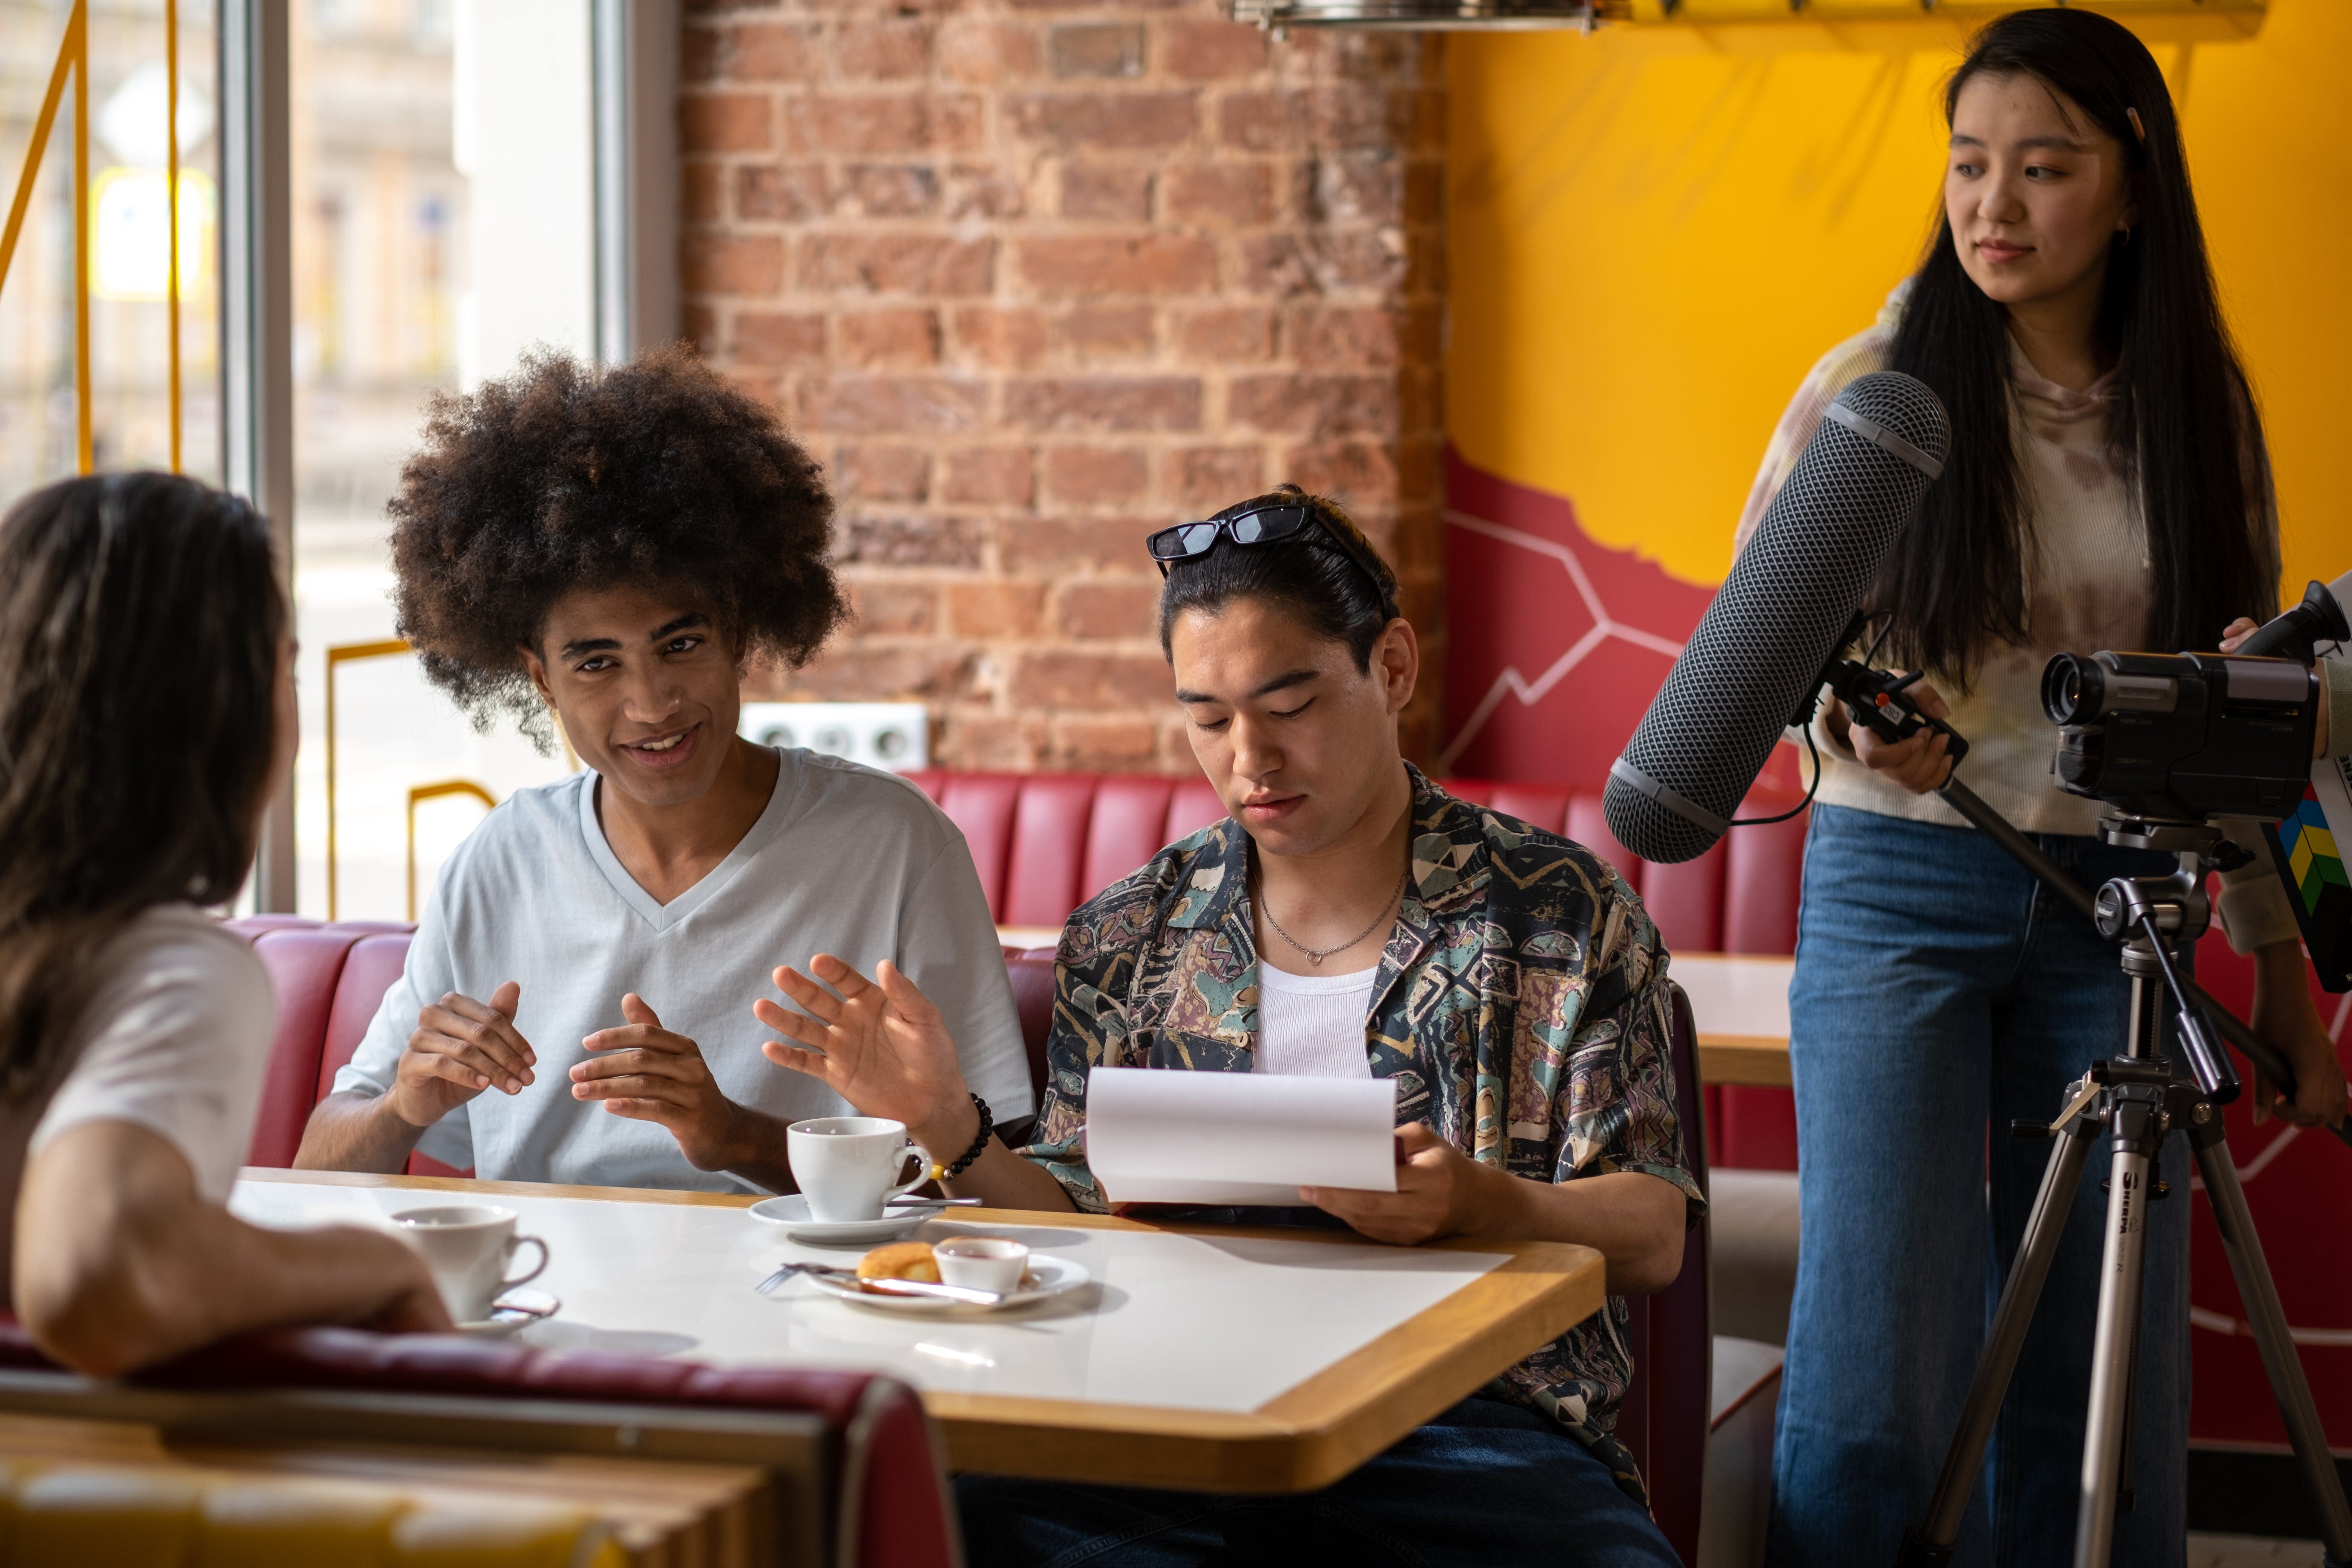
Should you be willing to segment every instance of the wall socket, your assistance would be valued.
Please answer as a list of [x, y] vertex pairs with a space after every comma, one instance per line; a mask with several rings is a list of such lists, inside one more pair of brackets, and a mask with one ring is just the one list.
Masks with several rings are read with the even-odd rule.
[[928, 710], [922, 703], [746, 702], [740, 706], [738, 732], [760, 744], [803, 748], [894, 773], [906, 773], [928, 767]]

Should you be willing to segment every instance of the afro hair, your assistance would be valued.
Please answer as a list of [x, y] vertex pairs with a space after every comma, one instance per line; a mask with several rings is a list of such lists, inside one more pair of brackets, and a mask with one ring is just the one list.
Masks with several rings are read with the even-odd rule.
[[543, 350], [527, 356], [515, 373], [464, 395], [440, 394], [430, 404], [421, 447], [407, 462], [390, 504], [399, 632], [419, 651], [423, 669], [482, 730], [506, 715], [545, 750], [552, 733], [520, 654], [537, 647], [549, 612], [564, 594], [628, 584], [677, 585], [694, 592], [745, 660], [797, 668], [850, 615], [828, 561], [833, 505], [817, 463], [789, 436], [772, 412], [679, 345], [599, 373], [563, 353]]

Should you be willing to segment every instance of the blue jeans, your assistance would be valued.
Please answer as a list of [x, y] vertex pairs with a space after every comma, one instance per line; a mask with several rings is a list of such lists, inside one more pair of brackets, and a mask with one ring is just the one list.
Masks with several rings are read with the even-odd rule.
[[1460, 1404], [1332, 1486], [1301, 1495], [1243, 1496], [1094, 1487], [971, 1475], [957, 1478], [956, 1493], [971, 1568], [1178, 1568], [1181, 1565], [1280, 1563], [1291, 1568], [1408, 1568], [1543, 1563], [1579, 1568], [1677, 1568], [1677, 1559], [1646, 1512], [1619, 1489], [1604, 1465], [1549, 1419], [1526, 1408], [1483, 1397]]
[[[2129, 1002], [2116, 948], [1977, 832], [1817, 805], [1810, 826], [1791, 1010], [1802, 1231], [1778, 1431], [1769, 1560], [1777, 1566], [1894, 1563], [1903, 1529], [1920, 1519], [1958, 1420], [1990, 1316], [2027, 1219], [2053, 1145], [2009, 1133], [2012, 1118], [2047, 1121], [2090, 1060], [2123, 1052]], [[1959, 1542], [1962, 1564], [2065, 1563], [2073, 1557], [2105, 1204], [2105, 1146], [2095, 1144], [2016, 1371]], [[2150, 1205], [2131, 1478], [2135, 1504], [2116, 1521], [2115, 1563], [2178, 1565], [2185, 1557], [2185, 1447], [2189, 1390], [2187, 1272], [2190, 1158], [2178, 1139], [2167, 1144], [2158, 1172], [2172, 1194]], [[2039, 846], [2088, 887], [2115, 876], [2169, 873], [2172, 857], [2110, 848], [2089, 837], [2042, 836]]]

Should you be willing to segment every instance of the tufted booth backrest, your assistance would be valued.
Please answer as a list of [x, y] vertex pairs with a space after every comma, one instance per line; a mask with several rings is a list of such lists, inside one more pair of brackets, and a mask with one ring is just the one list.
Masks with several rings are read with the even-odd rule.
[[[1223, 817], [1223, 805], [1204, 780], [1132, 775], [953, 773], [932, 770], [908, 774], [964, 833], [996, 922], [1015, 927], [1058, 927], [1076, 906], [1146, 862], [1160, 848]], [[1794, 950], [1797, 879], [1806, 818], [1745, 829], [1684, 866], [1650, 865], [1620, 845], [1607, 830], [1599, 794], [1547, 785], [1446, 779], [1445, 787], [1463, 797], [1580, 842], [1610, 860], [1643, 897], [1670, 949], [1784, 954]], [[1743, 807], [1745, 816], [1775, 815], [1796, 802], [1761, 786]]]
[[[336, 1073], [349, 1061], [404, 963], [413, 928], [390, 922], [361, 921], [323, 924], [299, 916], [268, 915], [233, 920], [228, 925], [249, 939], [271, 980], [279, 1016], [247, 1164], [281, 1168], [291, 1167], [310, 1111], [331, 1089]], [[407, 1170], [414, 1175], [464, 1174], [424, 1155], [412, 1155]]]
[[[950, 773], [934, 770], [908, 775], [963, 832], [998, 924], [1057, 929], [1076, 906], [1148, 861], [1160, 848], [1223, 817], [1222, 805], [1204, 779], [1146, 775]], [[1648, 864], [1618, 843], [1606, 828], [1599, 795], [1549, 784], [1447, 779], [1454, 794], [1582, 843], [1610, 859], [1643, 899], [1669, 950], [1780, 954], [1793, 952], [1805, 817], [1743, 829], [1686, 865]], [[249, 1161], [260, 1165], [290, 1165], [309, 1111], [354, 1050], [405, 957], [406, 926], [356, 921], [324, 926], [293, 916], [263, 916], [233, 922], [253, 939], [280, 997], [280, 1027]], [[1794, 1167], [1794, 1117], [1782, 1089], [1708, 1089], [1711, 1155], [1724, 1164]], [[1050, 1017], [1050, 952], [1013, 966], [1025, 1031], [1038, 1046]], [[1795, 802], [1760, 786], [1744, 805], [1743, 816], [1773, 816]], [[413, 1173], [447, 1174], [450, 1169], [420, 1155], [410, 1162]]]

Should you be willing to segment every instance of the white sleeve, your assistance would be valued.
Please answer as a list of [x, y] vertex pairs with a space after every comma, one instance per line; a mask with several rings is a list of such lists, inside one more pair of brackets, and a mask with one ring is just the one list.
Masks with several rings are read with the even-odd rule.
[[68, 1130], [103, 1120], [131, 1123], [162, 1136], [186, 1158], [202, 1196], [225, 1203], [250, 1143], [276, 1026], [275, 1002], [267, 972], [247, 941], [194, 910], [167, 908], [145, 913], [111, 945], [76, 1035], [82, 1044], [30, 1138], [27, 1163]]
[[[441, 887], [437, 886], [408, 949], [402, 973], [386, 991], [381, 1004], [350, 1061], [336, 1072], [332, 1092], [355, 1092], [373, 1099], [386, 1093], [394, 1084], [398, 1062], [417, 1024], [425, 998], [436, 1000], [457, 987], [446, 935], [447, 928]], [[461, 1171], [472, 1168], [474, 1162], [468, 1110], [462, 1104], [423, 1132], [415, 1145], [416, 1151]]]
[[[1002, 948], [967, 845], [959, 832], [924, 873], [899, 914], [898, 963], [903, 971], [942, 1012], [969, 1087], [987, 1101], [995, 1122], [1001, 1126], [1030, 1118], [1036, 1110], [1027, 1059]], [[950, 1163], [962, 1151], [933, 1151], [934, 1159]]]

